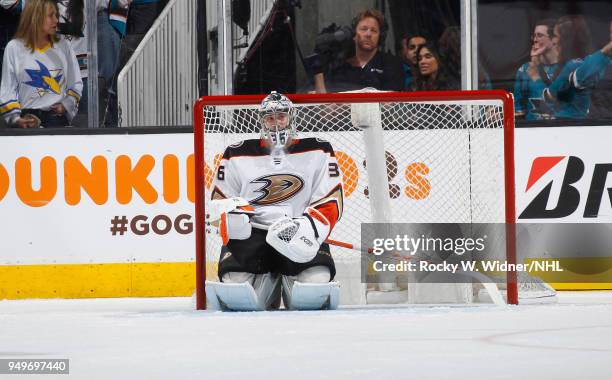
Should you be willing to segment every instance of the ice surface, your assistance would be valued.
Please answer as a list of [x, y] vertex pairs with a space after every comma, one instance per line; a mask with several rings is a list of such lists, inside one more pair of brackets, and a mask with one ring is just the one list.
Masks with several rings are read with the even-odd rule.
[[344, 308], [336, 311], [230, 313], [193, 311], [191, 298], [0, 301], [0, 358], [70, 358], [70, 375], [44, 375], [44, 379], [273, 379], [420, 379], [612, 379], [612, 292], [560, 292], [560, 304], [543, 306], [407, 307]]

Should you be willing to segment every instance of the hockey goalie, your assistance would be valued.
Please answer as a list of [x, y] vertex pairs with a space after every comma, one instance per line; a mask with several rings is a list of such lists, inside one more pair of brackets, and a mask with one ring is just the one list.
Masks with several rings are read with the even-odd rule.
[[206, 282], [208, 300], [214, 309], [244, 311], [278, 309], [282, 298], [285, 308], [299, 310], [335, 309], [338, 304], [339, 284], [333, 281], [335, 274], [335, 264], [325, 241], [342, 215], [343, 197], [339, 167], [330, 143], [314, 137], [298, 138], [294, 117], [294, 105], [285, 95], [272, 91], [262, 102], [258, 111], [261, 128], [261, 138], [245, 140], [227, 147], [217, 170], [210, 201], [206, 213], [206, 223], [218, 232], [223, 243], [218, 268], [219, 282]]

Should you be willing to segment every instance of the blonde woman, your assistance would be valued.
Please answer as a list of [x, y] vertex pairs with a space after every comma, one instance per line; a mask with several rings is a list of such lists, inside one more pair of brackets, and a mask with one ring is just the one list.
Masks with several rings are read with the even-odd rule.
[[56, 35], [58, 23], [58, 9], [55, 0], [28, 0], [21, 16], [15, 38], [8, 43], [5, 51], [2, 68], [2, 80], [0, 90], [0, 114], [9, 126], [18, 128], [49, 127], [64, 127], [69, 125], [77, 110], [83, 86], [78, 63], [74, 52], [68, 43]]

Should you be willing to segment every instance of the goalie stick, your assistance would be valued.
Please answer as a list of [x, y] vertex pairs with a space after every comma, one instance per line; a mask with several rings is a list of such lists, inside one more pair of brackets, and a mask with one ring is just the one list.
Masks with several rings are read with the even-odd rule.
[[[489, 277], [481, 273], [472, 272], [460, 270], [459, 273], [473, 278], [478, 281], [489, 294], [494, 304], [499, 305], [504, 305], [506, 304], [501, 293], [495, 284], [491, 280]], [[325, 243], [336, 246], [353, 250], [359, 252], [363, 252], [360, 245], [326, 238]], [[252, 226], [256, 228], [267, 230], [269, 226], [257, 223], [251, 222]], [[369, 248], [367, 252], [373, 255], [373, 249]], [[422, 261], [428, 261], [427, 259]]]

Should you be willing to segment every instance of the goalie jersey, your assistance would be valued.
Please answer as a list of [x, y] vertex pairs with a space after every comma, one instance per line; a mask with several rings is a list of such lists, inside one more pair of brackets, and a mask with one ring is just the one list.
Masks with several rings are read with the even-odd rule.
[[309, 205], [323, 214], [330, 223], [330, 232], [341, 216], [343, 207], [343, 197], [340, 170], [332, 147], [329, 142], [315, 138], [294, 139], [284, 153], [276, 155], [270, 153], [263, 140], [257, 139], [246, 140], [227, 147], [216, 173], [211, 196], [213, 200], [237, 196], [246, 199], [256, 210], [252, 222], [269, 226], [278, 219], [285, 216], [293, 218], [301, 217]]

